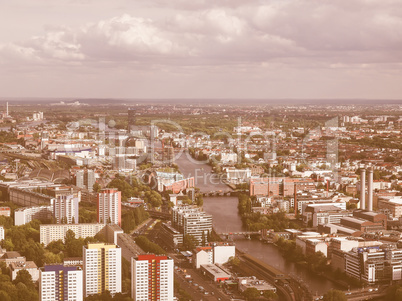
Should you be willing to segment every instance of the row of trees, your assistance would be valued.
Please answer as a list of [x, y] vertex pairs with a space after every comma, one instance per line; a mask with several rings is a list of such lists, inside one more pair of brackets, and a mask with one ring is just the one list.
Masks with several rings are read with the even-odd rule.
[[123, 210], [122, 213], [122, 229], [123, 229], [125, 233], [129, 233], [133, 230], [140, 224], [144, 221], [149, 217], [149, 214], [145, 211], [144, 207], [136, 207], [138, 208]]
[[159, 245], [152, 242], [146, 237], [144, 236], [138, 236], [135, 240], [136, 244], [144, 251], [149, 253], [153, 253], [157, 255], [166, 254], [166, 251], [159, 246]]

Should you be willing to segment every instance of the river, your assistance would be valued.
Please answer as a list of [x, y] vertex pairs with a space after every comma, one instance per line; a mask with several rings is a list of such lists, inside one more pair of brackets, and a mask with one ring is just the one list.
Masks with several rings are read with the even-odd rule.
[[[256, 240], [250, 240], [239, 237], [234, 237], [236, 248], [249, 254], [267, 263], [288, 274], [296, 275], [305, 282], [312, 292], [322, 294], [332, 288], [341, 289], [338, 285], [320, 276], [314, 274], [308, 271], [303, 267], [298, 266], [293, 263], [287, 262], [277, 248], [271, 244], [266, 244]], [[238, 214], [237, 207], [238, 201], [237, 197], [204, 197], [204, 211], [212, 215], [214, 229], [218, 232], [234, 232], [243, 230], [240, 216]], [[195, 176], [195, 184], [202, 192], [222, 190], [223, 191], [228, 190], [228, 186], [223, 183], [219, 183], [216, 175], [212, 174], [210, 166], [196, 162], [190, 158], [188, 154], [184, 153], [176, 160], [177, 165], [185, 177], [190, 176]]]

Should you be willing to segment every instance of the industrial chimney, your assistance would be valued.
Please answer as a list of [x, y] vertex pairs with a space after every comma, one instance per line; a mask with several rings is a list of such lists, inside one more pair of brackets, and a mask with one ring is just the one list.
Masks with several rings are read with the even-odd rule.
[[368, 211], [373, 211], [373, 169], [374, 168], [370, 167], [367, 172], [368, 172]]
[[360, 209], [365, 210], [365, 184], [366, 178], [366, 171], [363, 167], [361, 170], [360, 183]]

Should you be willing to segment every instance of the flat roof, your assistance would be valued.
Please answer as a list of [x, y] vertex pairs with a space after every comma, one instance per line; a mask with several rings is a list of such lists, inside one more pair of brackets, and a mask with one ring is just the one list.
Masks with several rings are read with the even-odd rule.
[[231, 275], [216, 265], [212, 264], [204, 264], [206, 265], [201, 265], [201, 267], [211, 274], [214, 275], [215, 278], [230, 278], [231, 276]]
[[369, 221], [362, 219], [354, 217], [344, 216], [346, 217], [344, 217], [340, 220], [345, 220], [360, 224], [362, 224], [366, 222], [370, 222]]

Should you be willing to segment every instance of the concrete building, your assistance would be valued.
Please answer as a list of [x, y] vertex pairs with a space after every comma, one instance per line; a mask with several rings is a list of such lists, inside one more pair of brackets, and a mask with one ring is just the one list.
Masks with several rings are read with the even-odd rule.
[[106, 189], [102, 189], [98, 196], [98, 222], [106, 224], [107, 223], [116, 224], [121, 226], [121, 192], [116, 189], [112, 188], [108, 188]]
[[42, 206], [23, 208], [19, 208], [14, 211], [14, 223], [16, 226], [23, 225], [30, 222], [35, 219], [37, 219], [43, 221], [52, 219], [53, 215], [53, 209], [52, 205], [48, 206]]
[[101, 294], [107, 290], [113, 295], [122, 291], [122, 277], [121, 248], [113, 244], [97, 243], [95, 244], [89, 244], [83, 247], [84, 291], [85, 297], [92, 295]]
[[400, 218], [402, 215], [402, 196], [396, 196], [394, 197], [382, 197], [378, 199], [378, 209], [383, 212], [385, 213], [389, 213], [395, 218]]
[[41, 301], [52, 301], [56, 300], [77, 301], [83, 301], [83, 273], [82, 269], [78, 267], [58, 265], [47, 265], [40, 269], [39, 278], [39, 296]]
[[18, 205], [27, 207], [43, 205], [50, 205], [54, 199], [53, 197], [27, 189], [13, 187], [9, 188], [9, 201]]
[[64, 243], [65, 236], [68, 230], [72, 230], [75, 234], [75, 238], [80, 238], [93, 237], [100, 232], [105, 228], [105, 224], [45, 224], [40, 226], [40, 243], [42, 243], [46, 246], [53, 241], [62, 240]]
[[162, 223], [161, 226], [161, 234], [160, 238], [161, 240], [164, 244], [172, 249], [175, 249], [183, 245], [183, 233], [179, 232], [179, 231], [172, 227], [170, 223]]
[[174, 300], [174, 260], [166, 256], [159, 256], [151, 254], [139, 255], [131, 260], [131, 271], [132, 277], [131, 296], [134, 301], [146, 301], [150, 300], [169, 301]]
[[201, 265], [210, 264], [224, 264], [229, 261], [231, 257], [235, 257], [235, 246], [227, 243], [210, 243], [209, 246], [201, 247], [197, 247], [193, 252], [193, 262], [194, 266], [198, 269]]
[[72, 194], [67, 196], [60, 196], [55, 199], [53, 205], [53, 215], [57, 222], [58, 223], [64, 223], [71, 224], [73, 223], [78, 224], [79, 220], [79, 199], [74, 197]]
[[207, 235], [212, 231], [212, 215], [207, 214], [201, 210], [198, 206], [194, 206], [182, 206], [174, 207], [172, 211], [172, 226], [183, 234], [186, 235], [192, 235], [201, 243], [203, 236], [207, 239]]
[[200, 266], [202, 273], [208, 277], [209, 278], [216, 282], [222, 282], [231, 278], [231, 274], [225, 270], [220, 266], [215, 264], [205, 264]]
[[76, 176], [76, 185], [77, 187], [86, 189], [91, 192], [93, 191], [93, 186], [95, 183], [95, 172], [92, 170], [87, 169], [85, 170], [81, 170], [77, 171]]
[[14, 262], [10, 263], [9, 267], [10, 269], [11, 279], [13, 282], [16, 278], [19, 271], [24, 270], [28, 271], [32, 278], [32, 281], [35, 282], [39, 280], [39, 270], [35, 263], [32, 261], [25, 261], [21, 262]]

